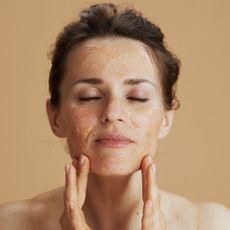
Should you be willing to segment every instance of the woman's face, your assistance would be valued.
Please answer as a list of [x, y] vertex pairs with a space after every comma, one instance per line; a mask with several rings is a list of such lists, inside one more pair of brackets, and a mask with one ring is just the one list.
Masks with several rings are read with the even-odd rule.
[[[98, 174], [105, 175], [128, 175], [139, 169], [141, 161], [144, 155], [149, 154], [154, 157], [157, 146], [158, 137], [165, 113], [161, 95], [161, 88], [157, 74], [156, 66], [154, 66], [142, 43], [138, 41], [126, 38], [118, 37], [111, 37], [109, 38], [94, 38], [85, 42], [80, 46], [75, 48], [69, 53], [66, 64], [66, 71], [61, 86], [61, 106], [58, 115], [58, 121], [61, 127], [63, 134], [67, 139], [70, 154], [72, 158], [77, 158], [80, 154], [84, 154], [88, 156], [91, 164], [91, 171]], [[118, 133], [134, 141], [124, 146], [109, 147], [94, 141], [107, 132], [112, 133]], [[128, 79], [132, 79], [136, 80], [143, 79], [147, 81], [134, 84], [125, 83]], [[80, 80], [85, 80], [90, 78], [96, 78], [88, 82], [77, 82]], [[88, 98], [93, 96], [93, 99], [84, 101], [85, 100], [80, 98]]]

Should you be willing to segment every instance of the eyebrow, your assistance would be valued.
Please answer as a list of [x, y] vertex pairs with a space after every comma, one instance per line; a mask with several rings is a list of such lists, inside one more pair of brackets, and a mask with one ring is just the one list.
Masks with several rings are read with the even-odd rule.
[[[95, 85], [99, 85], [104, 83], [104, 81], [102, 79], [98, 78], [85, 78], [77, 80], [72, 83], [72, 86], [80, 83], [86, 83]], [[136, 85], [142, 83], [148, 83], [154, 86], [155, 88], [156, 86], [156, 84], [146, 79], [143, 79], [139, 78], [137, 79], [126, 79], [124, 82], [125, 85]]]

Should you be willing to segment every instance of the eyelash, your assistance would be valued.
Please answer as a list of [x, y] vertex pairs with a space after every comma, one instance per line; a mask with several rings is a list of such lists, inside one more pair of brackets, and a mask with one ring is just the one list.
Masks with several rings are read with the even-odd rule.
[[[97, 100], [101, 98], [102, 97], [84, 97], [86, 98], [82, 97], [78, 99], [81, 101], [82, 101]], [[150, 99], [144, 98], [138, 98], [132, 97], [128, 97], [128, 99], [140, 102], [145, 102], [149, 100]]]

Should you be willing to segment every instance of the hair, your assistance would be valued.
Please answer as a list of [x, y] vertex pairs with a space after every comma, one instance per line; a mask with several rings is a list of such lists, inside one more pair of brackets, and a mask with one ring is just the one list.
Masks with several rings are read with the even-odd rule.
[[65, 71], [65, 64], [69, 53], [76, 45], [80, 45], [82, 42], [95, 37], [116, 36], [122, 36], [128, 38], [135, 39], [142, 42], [147, 47], [147, 51], [156, 62], [160, 79], [164, 107], [166, 110], [177, 109], [180, 107], [180, 103], [176, 96], [176, 84], [180, 70], [180, 60], [171, 52], [167, 49], [164, 40], [164, 35], [159, 27], [141, 15], [142, 13], [130, 7], [122, 9], [112, 3], [92, 4], [89, 8], [83, 10], [79, 12], [80, 20], [75, 20], [65, 26], [61, 32], [58, 35], [52, 51], [50, 52], [51, 66], [49, 74], [49, 88], [51, 105], [58, 109], [60, 105], [60, 87]]

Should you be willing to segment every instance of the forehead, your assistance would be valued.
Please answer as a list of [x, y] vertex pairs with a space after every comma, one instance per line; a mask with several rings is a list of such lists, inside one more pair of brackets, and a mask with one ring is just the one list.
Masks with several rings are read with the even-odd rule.
[[145, 45], [141, 42], [133, 39], [113, 36], [115, 37], [99, 37], [87, 40], [80, 45], [74, 48], [69, 54], [67, 59], [66, 68], [66, 72], [70, 75], [75, 76], [81, 76], [86, 74], [86, 73], [97, 77], [110, 74], [110, 75], [114, 74], [118, 77], [121, 77], [125, 75], [157, 75], [157, 69], [155, 63], [151, 59], [145, 48]]

